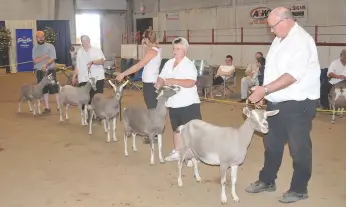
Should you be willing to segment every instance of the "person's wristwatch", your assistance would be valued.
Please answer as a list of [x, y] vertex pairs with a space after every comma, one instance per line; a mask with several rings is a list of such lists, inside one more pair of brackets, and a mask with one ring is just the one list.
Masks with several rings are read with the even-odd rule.
[[265, 95], [268, 95], [269, 94], [268, 87], [266, 86], [264, 86]]

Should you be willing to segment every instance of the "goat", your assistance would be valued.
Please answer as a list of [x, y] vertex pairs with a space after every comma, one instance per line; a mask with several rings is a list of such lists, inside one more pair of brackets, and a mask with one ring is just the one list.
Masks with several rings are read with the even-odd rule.
[[[87, 120], [87, 106], [90, 99], [90, 91], [91, 89], [96, 90], [96, 81], [97, 79], [93, 77], [89, 77], [86, 85], [79, 87], [75, 87], [71, 85], [66, 85], [60, 88], [59, 94], [60, 100], [59, 106], [60, 122], [63, 122], [62, 113], [62, 108], [65, 102], [66, 106], [65, 111], [65, 120], [69, 119], [68, 114], [68, 109], [69, 105], [78, 106], [80, 110], [81, 116], [81, 125], [88, 125]], [[85, 105], [85, 107], [83, 111], [82, 106]]]
[[92, 100], [91, 105], [91, 115], [89, 119], [89, 135], [93, 134], [92, 133], [92, 124], [93, 116], [95, 115], [101, 119], [104, 120], [104, 127], [105, 131], [107, 134], [107, 142], [110, 142], [110, 121], [112, 118], [113, 124], [113, 141], [117, 141], [116, 134], [116, 119], [121, 109], [120, 107], [120, 103], [124, 86], [130, 81], [128, 80], [124, 83], [121, 85], [114, 85], [110, 79], [109, 81], [110, 84], [113, 88], [114, 92], [114, 96], [110, 97], [105, 97], [105, 95], [103, 94], [95, 94], [95, 95]]
[[343, 115], [343, 110], [346, 109], [346, 80], [342, 81], [333, 85], [329, 93], [329, 100], [330, 110], [332, 110], [332, 118], [331, 123], [335, 124], [335, 111], [337, 108], [337, 112], [340, 112], [340, 117], [344, 116]]
[[192, 120], [184, 125], [178, 127], [178, 131], [180, 131], [182, 139], [182, 143], [180, 151], [180, 159], [178, 162], [178, 186], [183, 187], [182, 176], [182, 163], [187, 160], [191, 160], [194, 168], [194, 175], [197, 181], [200, 182], [201, 178], [198, 171], [198, 161], [211, 165], [220, 165], [221, 187], [221, 204], [227, 204], [227, 198], [225, 193], [226, 179], [226, 173], [228, 168], [231, 167], [231, 191], [232, 197], [235, 202], [239, 202], [239, 198], [236, 193], [235, 186], [237, 178], [237, 174], [238, 166], [243, 163], [250, 143], [255, 130], [264, 133], [268, 133], [268, 126], [267, 117], [276, 115], [280, 110], [268, 111], [258, 109], [250, 110], [247, 105], [243, 108], [243, 112], [247, 117], [243, 125], [237, 129], [232, 127], [224, 127], [216, 126], [201, 120]]
[[151, 150], [150, 164], [153, 165], [154, 163], [154, 138], [157, 134], [158, 140], [158, 152], [160, 164], [165, 162], [162, 156], [162, 135], [164, 130], [167, 111], [165, 103], [169, 98], [176, 94], [180, 91], [180, 86], [173, 86], [169, 87], [165, 86], [156, 91], [159, 93], [157, 97], [158, 102], [156, 108], [152, 109], [148, 109], [140, 108], [136, 107], [124, 108], [123, 116], [124, 134], [124, 150], [125, 156], [128, 156], [127, 143], [128, 135], [132, 134], [133, 147], [133, 151], [137, 151], [135, 139], [137, 134], [143, 136], [149, 137], [150, 144]]
[[[18, 111], [20, 114], [21, 110], [21, 105], [22, 101], [27, 100], [28, 102], [30, 112], [33, 111], [33, 113], [34, 117], [36, 114], [36, 101], [37, 99], [38, 108], [38, 113], [41, 114], [40, 104], [40, 100], [43, 96], [43, 88], [48, 85], [51, 84], [55, 84], [55, 82], [51, 74], [44, 76], [43, 78], [39, 83], [35, 85], [27, 84], [23, 85], [20, 89], [20, 98], [18, 107]], [[33, 102], [33, 110], [31, 106], [31, 102]]]

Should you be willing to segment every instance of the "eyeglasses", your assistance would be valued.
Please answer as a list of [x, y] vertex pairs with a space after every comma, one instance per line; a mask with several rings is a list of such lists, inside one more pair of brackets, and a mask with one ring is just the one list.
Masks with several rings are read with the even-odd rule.
[[278, 24], [287, 19], [288, 18], [284, 18], [284, 19], [279, 20], [277, 23], [272, 26], [269, 27], [272, 29], [278, 25]]

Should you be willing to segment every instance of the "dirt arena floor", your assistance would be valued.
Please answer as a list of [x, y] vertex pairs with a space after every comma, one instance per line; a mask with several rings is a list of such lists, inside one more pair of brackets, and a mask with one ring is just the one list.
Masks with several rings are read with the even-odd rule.
[[[129, 143], [129, 157], [124, 157], [124, 149], [122, 123], [117, 122], [117, 132], [118, 142], [106, 143], [106, 137], [101, 124], [95, 123], [93, 136], [89, 136], [87, 127], [80, 126], [80, 115], [77, 108], [71, 108], [70, 113], [70, 120], [64, 123], [59, 123], [59, 118], [54, 99], [51, 99], [52, 111], [51, 115], [33, 116], [29, 111], [27, 103], [23, 103], [21, 115], [17, 113], [19, 86], [23, 83], [34, 82], [34, 75], [30, 72], [10, 75], [0, 76], [0, 202], [0, 207], [108, 207], [112, 206], [145, 207], [165, 206], [170, 207], [207, 207], [220, 206], [220, 183], [219, 168], [200, 164], [200, 173], [204, 183], [196, 183], [193, 177], [193, 168], [184, 168], [183, 188], [177, 188], [177, 166], [176, 162], [160, 164], [156, 155], [154, 167], [149, 165], [150, 150], [148, 145], [143, 144], [141, 139], [137, 140], [138, 153], [133, 152]], [[309, 199], [290, 205], [297, 207], [309, 206], [322, 207], [332, 206], [336, 207], [345, 206], [345, 149], [346, 137], [345, 118], [339, 118], [334, 125], [330, 124], [330, 115], [318, 114], [314, 121], [312, 134], [313, 148], [313, 174], [309, 186]], [[263, 146], [261, 137], [254, 135], [244, 164], [239, 169], [236, 190], [240, 198], [240, 203], [236, 204], [231, 200], [230, 185], [227, 186], [228, 206], [250, 207], [257, 206], [277, 207], [282, 205], [276, 200], [288, 189], [292, 173], [292, 164], [287, 147], [285, 153], [277, 182], [277, 192], [252, 195], [247, 194], [244, 190], [249, 184], [257, 179], [258, 173], [263, 164]], [[243, 122], [243, 118], [240, 105], [235, 105], [205, 102], [201, 106], [203, 120], [222, 126], [240, 126]], [[123, 100], [123, 107], [131, 105], [145, 106], [140, 92], [132, 92], [126, 91]], [[165, 156], [172, 150], [172, 133], [167, 116], [167, 129], [164, 134], [164, 143], [163, 152]], [[106, 88], [106, 93], [111, 94], [111, 90]], [[61, 74], [58, 79], [63, 83]]]

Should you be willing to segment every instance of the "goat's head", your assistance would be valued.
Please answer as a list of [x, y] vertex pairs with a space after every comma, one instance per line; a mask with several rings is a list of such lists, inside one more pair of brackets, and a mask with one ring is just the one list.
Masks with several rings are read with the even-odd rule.
[[55, 81], [52, 75], [53, 74], [48, 74], [50, 75], [45, 75], [43, 79], [40, 81], [43, 82], [44, 85], [53, 84], [55, 84]]
[[89, 83], [90, 83], [93, 90], [95, 91], [98, 89], [96, 87], [97, 77], [93, 78], [95, 77], [90, 77], [87, 79]]
[[243, 113], [247, 116], [250, 126], [255, 130], [266, 134], [269, 131], [268, 126], [267, 117], [276, 115], [279, 111], [280, 110], [267, 111], [262, 109], [258, 109], [250, 110], [247, 105], [243, 109]]
[[109, 80], [109, 82], [113, 89], [115, 94], [115, 97], [119, 100], [121, 99], [122, 95], [123, 89], [127, 84], [130, 81], [128, 80], [122, 84], [121, 85], [117, 85], [113, 84], [111, 80]]
[[176, 94], [180, 91], [180, 87], [178, 86], [165, 86], [161, 87], [161, 88], [157, 90], [158, 96], [157, 95], [157, 100], [161, 99], [166, 100]]

